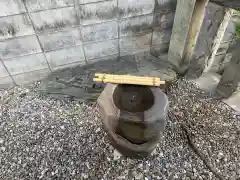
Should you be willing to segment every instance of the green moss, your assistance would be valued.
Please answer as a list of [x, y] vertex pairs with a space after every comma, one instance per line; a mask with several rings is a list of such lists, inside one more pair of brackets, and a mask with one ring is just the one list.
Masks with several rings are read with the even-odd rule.
[[236, 34], [235, 35], [237, 39], [240, 39], [240, 23], [237, 23], [236, 26]]

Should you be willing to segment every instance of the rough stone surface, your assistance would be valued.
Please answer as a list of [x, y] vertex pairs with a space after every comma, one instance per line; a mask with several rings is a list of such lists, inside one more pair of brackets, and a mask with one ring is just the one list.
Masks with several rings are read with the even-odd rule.
[[224, 0], [211, 0], [211, 2], [218, 4], [222, 6], [238, 10], [240, 10], [240, 2], [237, 0], [230, 0], [232, 1]]
[[64, 29], [67, 28], [78, 25], [76, 14], [74, 8], [75, 7], [67, 7], [65, 8], [55, 9], [42, 11], [33, 13], [30, 13], [30, 18], [32, 19], [34, 28], [37, 33], [50, 32], [51, 32]]
[[138, 51], [139, 53], [139, 50], [149, 48], [151, 43], [151, 39], [152, 33], [149, 33], [145, 35], [141, 35], [130, 37], [124, 37], [120, 38], [119, 43], [120, 43], [119, 47], [120, 49], [120, 53], [128, 54], [132, 54], [134, 51]]
[[[99, 114], [102, 120], [103, 126], [108, 135], [111, 140], [114, 147], [120, 152], [127, 156], [132, 157], [144, 157], [148, 155], [153, 151], [157, 144], [159, 140], [162, 136], [167, 123], [166, 119], [168, 110], [168, 100], [166, 95], [157, 87], [147, 87], [125, 86], [126, 90], [122, 85], [111, 84], [107, 84], [97, 100], [99, 110]], [[133, 92], [137, 100], [132, 103], [129, 103], [132, 94]], [[141, 102], [145, 102], [144, 104]]]
[[1, 61], [0, 64], [0, 77], [4, 77], [9, 75], [4, 66]]
[[188, 31], [190, 27], [191, 20], [195, 5], [196, 0], [186, 0], [184, 1], [177, 1], [177, 5], [176, 14], [174, 21], [169, 49], [168, 57], [170, 62], [174, 65], [179, 72], [181, 71], [181, 67], [185, 45], [188, 35]]
[[91, 59], [98, 58], [106, 56], [114, 55], [119, 53], [119, 47], [118, 40], [116, 39], [112, 40], [104, 41], [101, 42], [93, 43], [86, 44], [84, 47], [86, 56], [87, 59]]
[[108, 22], [99, 24], [90, 25], [81, 27], [83, 28], [81, 29], [82, 35], [82, 37], [84, 42], [93, 41], [103, 41], [111, 39], [115, 39], [118, 38], [118, 22], [116, 21], [110, 21], [112, 22]]
[[24, 15], [7, 16], [7, 17], [0, 18], [0, 40], [4, 40], [10, 38], [17, 37], [21, 36], [34, 34], [34, 31], [31, 22], [29, 18], [26, 14], [22, 14]]
[[155, 11], [157, 12], [161, 11], [159, 12], [167, 11], [171, 11], [176, 9], [177, 0], [156, 0], [155, 3]]
[[42, 10], [55, 8], [59, 8], [69, 6], [73, 6], [74, 4], [74, 0], [36, 0], [38, 1], [34, 0], [24, 0], [24, 1], [29, 12], [32, 12]]
[[5, 16], [26, 12], [26, 10], [24, 6], [23, 1], [19, 0], [9, 0], [7, 1], [1, 0], [0, 3], [1, 10], [0, 15], [0, 17]]
[[[152, 0], [148, 1], [142, 0], [63, 0], [10, 0], [8, 1], [0, 0], [0, 5], [1, 9], [0, 16], [0, 59], [4, 60], [8, 60], [8, 66], [10, 74], [18, 77], [22, 77], [22, 72], [38, 71], [49, 67], [51, 71], [79, 65], [83, 65], [87, 62], [93, 62], [105, 57], [115, 55], [119, 56], [134, 55], [139, 53], [150, 52], [152, 43], [153, 29], [155, 31], [153, 43], [161, 39], [165, 43], [164, 48], [169, 45], [166, 39], [171, 31], [176, 7], [176, 0]], [[36, 61], [40, 53], [43, 53], [49, 64], [42, 66], [42, 58], [37, 64]], [[159, 42], [156, 47], [159, 54], [167, 51], [159, 51]], [[22, 66], [18, 66], [21, 60]], [[18, 63], [16, 59], [20, 59]], [[33, 76], [34, 81], [36, 76]], [[44, 78], [39, 76], [39, 79]], [[18, 78], [24, 80], [25, 78]]]
[[227, 98], [231, 96], [237, 89], [240, 81], [240, 76], [239, 71], [240, 65], [239, 54], [240, 40], [237, 40], [237, 42], [235, 45], [235, 47], [230, 47], [233, 48], [232, 55], [232, 57], [228, 65], [225, 69], [222, 75], [222, 77], [217, 87], [217, 93], [221, 96], [225, 98]]
[[67, 48], [69, 47], [81, 45], [82, 43], [80, 35], [80, 30], [77, 28], [73, 28], [75, 29], [68, 29], [68, 31], [59, 32], [46, 34], [42, 34], [38, 36], [44, 51], [50, 51], [54, 50]]
[[23, 37], [16, 39], [12, 39], [1, 42], [0, 43], [0, 58], [3, 59], [13, 58], [19, 56], [27, 55], [41, 52], [41, 49], [36, 36], [25, 36], [27, 37]]
[[199, 90], [193, 85], [185, 81], [180, 81], [175, 85], [171, 86], [168, 91], [168, 97], [170, 101], [169, 122], [167, 126], [162, 140], [150, 157], [142, 160], [129, 159], [122, 156], [109, 145], [109, 140], [101, 127], [102, 125], [98, 115], [98, 111], [94, 104], [79, 103], [77, 100], [72, 101], [67, 99], [63, 100], [59, 100], [49, 97], [39, 95], [35, 90], [34, 85], [28, 89], [17, 88], [1, 92], [1, 101], [0, 110], [1, 115], [0, 122], [0, 157], [1, 161], [0, 172], [0, 179], [27, 179], [31, 180], [40, 179], [64, 179], [68, 180], [87, 179], [101, 179], [105, 180], [114, 179], [157, 179], [161, 180], [178, 179], [218, 180], [206, 167], [202, 161], [193, 151], [189, 145], [185, 135], [180, 126], [183, 122], [188, 124], [191, 133], [190, 137], [209, 162], [226, 179], [238, 179], [240, 166], [240, 146], [239, 137], [240, 127], [239, 114], [238, 114], [220, 101], [214, 100], [208, 95]]
[[58, 66], [65, 65], [77, 62], [85, 62], [85, 58], [82, 46], [76, 46], [78, 47], [68, 48], [60, 50], [53, 51], [46, 53], [46, 56], [47, 60], [49, 63], [50, 68], [54, 69], [55, 68]]
[[220, 75], [216, 73], [204, 73], [203, 75], [198, 78], [193, 80], [197, 85], [200, 89], [210, 92], [211, 94], [215, 94], [216, 93], [216, 89], [221, 78], [221, 75]]
[[121, 18], [125, 18], [135, 16], [146, 14], [149, 14], [153, 12], [155, 3], [154, 1], [156, 0], [148, 0], [150, 1], [141, 0], [135, 1], [137, 0], [122, 0], [118, 2], [119, 11], [119, 15]]
[[121, 20], [119, 24], [119, 29], [120, 33], [119, 35], [120, 37], [127, 36], [133, 36], [140, 33], [142, 34], [147, 33], [152, 31], [153, 25], [153, 16], [152, 14], [150, 15], [142, 16], [138, 16], [126, 19]]
[[44, 54], [40, 53], [41, 54], [34, 54], [32, 55], [19, 57], [6, 60], [3, 61], [6, 67], [11, 75], [19, 74], [37, 70], [44, 69], [48, 68], [47, 62], [45, 57]]
[[193, 53], [191, 61], [192, 63], [189, 70], [188, 75], [194, 77], [200, 77], [206, 64], [206, 57], [210, 56], [211, 50], [211, 46], [214, 38], [217, 32], [219, 25], [221, 22], [224, 15], [224, 11], [223, 7], [217, 5], [212, 3], [209, 3], [205, 12], [205, 16], [197, 42], [195, 49]]
[[22, 73], [20, 74], [12, 75], [12, 77], [14, 81], [17, 85], [24, 86], [36, 81], [39, 80], [39, 77], [44, 78], [45, 78], [50, 74], [50, 70], [48, 68], [46, 69], [42, 69], [34, 71]]
[[104, 1], [90, 4], [80, 5], [78, 11], [80, 18], [80, 24], [83, 25], [87, 25], [91, 24], [100, 23], [113, 20], [116, 20], [118, 16], [118, 13], [117, 0], [113, 0], [109, 1]]
[[153, 33], [152, 42], [152, 46], [154, 46], [164, 44], [169, 44], [170, 42], [172, 32], [171, 29], [164, 30], [158, 29], [154, 29]]
[[129, 74], [154, 76], [158, 76], [167, 81], [172, 81], [176, 79], [176, 73], [166, 64], [162, 63], [159, 59], [152, 56], [147, 53], [140, 53], [135, 55], [130, 55], [119, 58], [118, 59], [118, 55], [114, 56], [105, 57], [101, 59], [94, 59], [87, 62], [90, 63], [84, 66], [79, 66], [71, 68], [68, 68], [61, 70], [55, 72], [47, 78], [43, 80], [43, 82], [39, 88], [40, 92], [54, 95], [55, 94], [59, 97], [65, 97], [63, 96], [74, 97], [78, 98], [81, 100], [96, 99], [99, 95], [103, 87], [94, 86], [95, 83], [91, 81], [93, 77], [96, 72], [110, 73], [117, 74]]

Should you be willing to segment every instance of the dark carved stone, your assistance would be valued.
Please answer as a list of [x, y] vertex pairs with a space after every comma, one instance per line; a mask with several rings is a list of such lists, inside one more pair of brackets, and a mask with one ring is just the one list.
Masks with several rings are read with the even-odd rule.
[[166, 125], [166, 119], [168, 107], [168, 100], [166, 95], [162, 92], [160, 88], [152, 87], [141, 86], [127, 85], [118, 85], [108, 84], [97, 100], [100, 112], [100, 116], [103, 123], [103, 127], [107, 133], [111, 141], [112, 145], [116, 148], [124, 155], [132, 157], [143, 157], [149, 155], [154, 149], [160, 139], [161, 138]]

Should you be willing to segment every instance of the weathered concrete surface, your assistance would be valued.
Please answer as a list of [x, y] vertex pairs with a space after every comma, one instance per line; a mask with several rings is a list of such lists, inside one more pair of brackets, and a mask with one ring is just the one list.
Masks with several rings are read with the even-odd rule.
[[119, 59], [118, 56], [119, 55], [106, 57], [96, 60], [97, 59], [88, 62], [90, 63], [84, 66], [79, 66], [72, 68], [68, 68], [60, 70], [55, 72], [47, 78], [43, 80], [39, 90], [40, 92], [49, 94], [53, 95], [57, 95], [58, 98], [63, 97], [74, 97], [78, 98], [82, 100], [96, 99], [99, 95], [103, 88], [103, 86], [95, 86], [92, 80], [93, 77], [96, 72], [108, 73], [121, 74], [146, 75], [153, 76], [158, 76], [165, 80], [170, 81], [176, 79], [176, 74], [167, 64], [161, 63], [158, 58], [153, 57], [147, 53], [140, 53], [133, 56], [132, 55], [124, 56]]
[[32, 55], [19, 57], [5, 60], [3, 62], [8, 70], [10, 74], [14, 75], [18, 74], [25, 73], [37, 70], [46, 69], [48, 68], [47, 62], [45, 58], [43, 53], [39, 53], [41, 54], [34, 54]]
[[93, 43], [86, 44], [84, 47], [87, 59], [93, 59], [102, 57], [107, 56], [118, 54], [119, 50], [118, 45], [119, 47], [118, 40], [116, 39], [112, 40], [106, 41], [101, 42]]
[[196, 79], [191, 80], [196, 83], [199, 88], [209, 92], [212, 94], [215, 94], [216, 90], [216, 88], [220, 80], [221, 76], [219, 74], [215, 73], [204, 73], [203, 75]]
[[147, 33], [152, 31], [153, 25], [153, 15], [151, 14], [152, 15], [139, 16], [133, 17], [126, 19], [122, 19], [119, 23], [119, 35], [120, 37], [127, 36], [132, 36], [140, 33], [142, 34]]
[[39, 44], [35, 35], [31, 36], [28, 36], [15, 39], [11, 39], [1, 42], [0, 43], [0, 58], [3, 59], [13, 58], [19, 56], [27, 55], [41, 52], [41, 49]]
[[120, 46], [119, 44], [120, 51], [120, 56], [121, 54], [121, 53], [126, 54], [132, 54], [136, 52], [139, 52], [139, 50], [149, 48], [151, 43], [151, 39], [152, 33], [148, 33], [150, 34], [136, 36], [132, 37], [126, 37], [120, 38]]
[[192, 15], [194, 10], [196, 0], [186, 0], [182, 1], [177, 1], [177, 5], [175, 17], [172, 32], [170, 44], [169, 46], [168, 59], [176, 68], [180, 73], [181, 71], [181, 66], [184, 54], [183, 55], [184, 51], [186, 40], [187, 42], [188, 33], [191, 22]]
[[65, 65], [77, 62], [85, 62], [84, 52], [83, 51], [83, 47], [81, 46], [76, 46], [78, 47], [73, 47], [60, 50], [53, 51], [46, 53], [46, 56], [47, 60], [49, 63], [50, 68], [53, 70], [59, 66]]
[[223, 102], [230, 106], [231, 107], [235, 110], [240, 113], [240, 91], [237, 91], [231, 95], [228, 99], [223, 99]]
[[240, 55], [239, 51], [240, 47], [240, 40], [237, 40], [235, 44], [231, 47], [230, 48], [230, 52], [232, 52], [232, 57], [228, 65], [225, 69], [222, 75], [222, 77], [217, 87], [217, 93], [220, 97], [227, 98], [229, 97], [236, 91], [240, 81], [240, 75], [239, 71], [240, 67]]
[[[86, 62], [94, 62], [102, 58], [113, 55], [122, 56], [133, 55], [142, 52], [150, 52], [154, 47], [158, 53], [166, 53], [169, 45], [168, 39], [172, 28], [176, 6], [176, 0], [152, 0], [148, 1], [142, 0], [54, 0], [26, 0], [22, 1], [18, 0], [9, 0], [8, 2], [0, 1], [1, 10], [0, 15], [0, 59], [5, 61], [9, 72], [8, 76], [20, 77], [16, 81], [22, 80], [26, 82], [24, 73], [28, 73], [33, 74], [30, 79], [42, 74], [38, 72], [47, 69], [50, 71], [78, 65], [85, 65]], [[163, 50], [159, 45], [165, 44]]]
[[82, 44], [79, 28], [76, 28], [72, 29], [68, 29], [68, 31], [56, 32], [57, 33], [41, 34], [38, 36], [39, 40], [42, 46], [44, 51], [51, 51], [55, 50], [60, 49], [77, 46]]
[[119, 15], [121, 18], [125, 18], [129, 17], [136, 16], [144, 14], [149, 14], [153, 12], [155, 3], [155, 0], [147, 0], [149, 1], [141, 0], [137, 0], [139, 1], [133, 0], [122, 0], [118, 2], [119, 11]]
[[74, 27], [72, 26], [77, 26], [78, 24], [77, 18], [75, 12], [74, 7], [65, 7], [67, 8], [56, 9], [43, 11], [32, 13], [30, 13], [30, 18], [32, 19], [34, 28], [37, 33], [50, 32], [51, 32], [64, 29], [65, 28]]
[[24, 0], [24, 4], [25, 3], [27, 8], [29, 12], [32, 12], [42, 10], [55, 8], [59, 8], [69, 6], [73, 6], [74, 4], [74, 0]]
[[[24, 86], [28, 84], [39, 80], [39, 77], [43, 78], [47, 77], [50, 73], [49, 69], [42, 69], [40, 70], [34, 71], [20, 74], [14, 75], [12, 76], [14, 81], [17, 85]], [[32, 78], [29, 78], [30, 77]]]
[[23, 1], [19, 0], [10, 0], [4, 1], [6, 0], [1, 0], [0, 3], [1, 10], [0, 13], [0, 17], [5, 16], [16, 14], [20, 14], [21, 13], [26, 12], [26, 10], [24, 6]]
[[99, 24], [95, 24], [86, 26], [83, 26], [81, 29], [82, 34], [82, 38], [84, 42], [95, 41], [95, 42], [99, 41], [103, 41], [111, 39], [115, 39], [118, 38], [118, 22], [116, 21], [110, 21], [112, 22], [107, 22]]
[[10, 38], [17, 37], [21, 36], [34, 34], [34, 30], [31, 23], [30, 18], [25, 14], [20, 14], [22, 15], [8, 16], [0, 18], [0, 40], [4, 40]]
[[80, 24], [83, 25], [87, 25], [91, 24], [100, 23], [113, 20], [117, 20], [118, 16], [118, 13], [117, 0], [113, 0], [109, 1], [104, 1], [90, 4], [80, 5], [78, 11], [80, 19]]
[[240, 1], [238, 0], [209, 0], [212, 2], [222, 6], [228, 7], [233, 9], [240, 10]]
[[206, 58], [210, 55], [211, 51], [211, 48], [213, 40], [217, 32], [219, 26], [222, 20], [224, 15], [224, 11], [223, 7], [221, 7], [215, 4], [211, 3], [209, 3], [206, 10], [204, 19], [200, 32], [195, 48], [190, 61], [191, 63], [190, 67], [188, 71], [187, 76], [192, 77], [197, 77], [201, 76], [202, 73], [205, 66], [206, 61], [205, 63]]

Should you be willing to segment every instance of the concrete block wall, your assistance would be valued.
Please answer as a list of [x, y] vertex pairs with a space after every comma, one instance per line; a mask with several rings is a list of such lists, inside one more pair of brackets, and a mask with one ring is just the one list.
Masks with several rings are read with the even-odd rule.
[[71, 66], [82, 65], [112, 56], [122, 56], [129, 55], [144, 51], [151, 51], [159, 55], [168, 51], [171, 33], [176, 6], [176, 0], [0, 0], [0, 61], [0, 88], [4, 88], [12, 84], [16, 84], [20, 85], [43, 78], [47, 75], [55, 70]]

